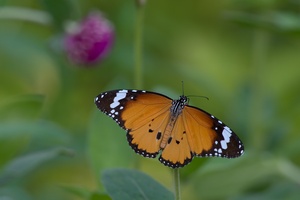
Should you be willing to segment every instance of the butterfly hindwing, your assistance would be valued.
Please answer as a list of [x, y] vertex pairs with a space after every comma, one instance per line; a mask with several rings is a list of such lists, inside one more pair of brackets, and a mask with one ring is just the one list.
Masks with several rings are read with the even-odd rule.
[[179, 115], [177, 121], [174, 126], [170, 139], [169, 138], [168, 143], [166, 146], [163, 150], [159, 159], [164, 165], [169, 166], [173, 168], [181, 167], [187, 164], [192, 161], [193, 155], [193, 154], [190, 147], [187, 134], [186, 127], [184, 126], [184, 122], [183, 115]]

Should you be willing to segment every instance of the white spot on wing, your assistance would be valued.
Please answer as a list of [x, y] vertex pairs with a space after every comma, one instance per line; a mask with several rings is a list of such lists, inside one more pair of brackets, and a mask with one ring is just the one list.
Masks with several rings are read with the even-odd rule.
[[227, 126], [225, 126], [224, 129], [225, 129], [230, 133], [232, 133], [231, 129]]
[[232, 134], [231, 135], [232, 131], [226, 126], [225, 126], [222, 132], [223, 137], [226, 143], [227, 141], [227, 144], [230, 140], [230, 138]]
[[228, 128], [230, 127], [225, 126], [222, 132], [222, 137], [223, 135], [224, 140], [221, 140], [220, 142], [222, 149], [227, 149], [227, 145], [230, 141], [230, 138], [232, 134], [231, 135], [232, 131]]
[[222, 149], [227, 149], [227, 142], [226, 144], [225, 140], [223, 140], [220, 142]]
[[126, 90], [120, 90], [120, 91], [116, 93], [116, 97], [114, 97], [113, 101], [110, 105], [110, 109], [111, 107], [112, 109], [118, 107], [116, 106], [120, 105], [120, 100], [124, 99], [126, 96], [128, 91]]

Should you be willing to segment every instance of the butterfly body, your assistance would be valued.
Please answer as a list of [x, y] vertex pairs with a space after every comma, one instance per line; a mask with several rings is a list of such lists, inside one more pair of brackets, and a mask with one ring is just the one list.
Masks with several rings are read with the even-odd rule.
[[236, 134], [227, 126], [219, 120], [205, 111], [195, 107], [188, 105], [188, 100], [186, 96], [182, 96], [178, 99], [174, 100], [162, 94], [140, 90], [114, 90], [102, 93], [95, 98], [95, 103], [100, 110], [115, 120], [121, 127], [127, 131], [127, 140], [136, 153], [140, 154], [146, 157], [154, 158], [160, 153], [159, 160], [165, 165], [174, 168], [182, 167], [190, 162], [194, 156], [205, 157], [212, 156], [232, 158], [237, 157], [243, 154], [244, 148], [243, 144]]
[[168, 121], [167, 127], [165, 128], [163, 137], [160, 144], [160, 148], [163, 149], [166, 147], [167, 143], [169, 143], [172, 141], [172, 137], [171, 134], [176, 122], [178, 117], [181, 113], [184, 107], [187, 103], [187, 99], [185, 96], [181, 96], [179, 100], [174, 100], [172, 101], [172, 105], [170, 108], [170, 117]]

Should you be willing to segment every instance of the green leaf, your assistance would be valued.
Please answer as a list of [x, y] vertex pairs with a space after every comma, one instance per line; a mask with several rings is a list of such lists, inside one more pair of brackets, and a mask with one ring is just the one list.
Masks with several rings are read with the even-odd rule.
[[245, 12], [237, 11], [232, 11], [224, 13], [226, 14], [224, 15], [231, 20], [240, 23], [255, 27], [261, 27], [272, 30], [287, 32], [295, 32], [299, 33], [300, 30], [300, 26], [299, 15], [294, 14], [286, 12], [273, 12], [265, 13], [261, 14], [257, 13], [254, 14]]
[[193, 176], [195, 172], [199, 170], [202, 166], [204, 166], [206, 162], [207, 162], [209, 158], [205, 158], [195, 157], [197, 158], [193, 159], [192, 163], [186, 166], [180, 170], [180, 174], [182, 181], [188, 180], [191, 177], [189, 176]]
[[65, 186], [61, 186], [64, 190], [70, 193], [75, 195], [76, 196], [80, 197], [84, 199], [86, 199], [90, 196], [90, 192], [86, 189], [81, 187], [70, 186], [69, 185]]
[[[269, 156], [262, 158], [253, 154], [248, 154], [240, 158], [232, 160], [220, 159], [212, 159], [193, 176], [189, 180], [195, 194], [198, 198], [205, 199], [229, 199], [235, 196], [242, 195], [244, 191], [250, 188], [259, 188], [278, 183], [278, 178], [284, 176], [296, 185], [299, 185], [300, 170], [296, 166], [284, 159]], [[214, 192], [216, 188], [218, 192]]]
[[[19, 7], [13, 6], [2, 6], [0, 10], [0, 19], [10, 19], [21, 20], [38, 23], [40, 24], [47, 25], [51, 22], [50, 16], [46, 13], [43, 11], [36, 10], [28, 8]], [[0, 4], [1, 6], [1, 2], [0, 0]]]
[[49, 13], [52, 17], [55, 25], [60, 29], [62, 29], [65, 21], [70, 18], [71, 14], [71, 13], [74, 9], [75, 8], [73, 4], [74, 4], [72, 0], [64, 0], [58, 1], [46, 0], [42, 0], [42, 2], [45, 8]]
[[40, 166], [41, 165], [48, 161], [57, 157], [64, 154], [65, 155], [70, 155], [73, 153], [69, 150], [64, 148], [56, 148], [54, 149], [46, 150], [32, 153], [27, 155], [21, 156], [15, 159], [10, 162], [5, 166], [4, 167], [2, 172], [0, 176], [0, 183], [5, 183], [13, 179], [19, 178], [29, 173]]
[[32, 150], [68, 144], [71, 141], [70, 134], [59, 126], [48, 121], [41, 120], [39, 121], [9, 121], [0, 123], [0, 165], [7, 162], [20, 153], [26, 149]]
[[101, 179], [108, 193], [112, 199], [117, 200], [132, 200], [132, 199], [163, 200], [174, 199], [173, 193], [172, 193], [167, 189], [159, 183], [147, 175], [143, 173], [136, 170], [124, 169], [111, 169], [109, 170], [105, 170], [102, 175]]
[[62, 186], [62, 188], [68, 192], [77, 196], [83, 199], [96, 200], [110, 200], [111, 198], [106, 194], [105, 194], [98, 192], [91, 192], [86, 189], [81, 187], [67, 186]]
[[[49, 121], [43, 120], [37, 121], [12, 121], [0, 123], [0, 141], [11, 140], [19, 140], [16, 138], [30, 138], [32, 144], [36, 147], [41, 147], [56, 145], [60, 145], [68, 143], [70, 139], [68, 132], [57, 125]], [[1, 151], [1, 146], [0, 149]]]
[[18, 199], [27, 200], [31, 200], [33, 199], [27, 191], [23, 188], [21, 188], [13, 186], [7, 187], [3, 187], [1, 184], [0, 193], [0, 199], [3, 200], [14, 200]]
[[88, 153], [94, 168], [98, 173], [103, 169], [114, 167], [127, 167], [132, 166], [135, 160], [135, 154], [128, 144], [126, 136], [126, 132], [119, 127], [112, 119], [107, 116], [96, 109], [92, 118], [88, 136]]
[[108, 195], [99, 193], [94, 193], [90, 196], [89, 200], [111, 200], [111, 199]]
[[16, 96], [12, 99], [6, 99], [7, 102], [0, 105], [0, 119], [5, 119], [3, 120], [12, 119], [26, 119], [26, 120], [30, 119], [34, 119], [38, 117], [42, 109], [42, 107], [44, 103], [44, 98], [46, 98], [42, 95], [38, 95], [32, 94], [34, 95], [28, 95]]

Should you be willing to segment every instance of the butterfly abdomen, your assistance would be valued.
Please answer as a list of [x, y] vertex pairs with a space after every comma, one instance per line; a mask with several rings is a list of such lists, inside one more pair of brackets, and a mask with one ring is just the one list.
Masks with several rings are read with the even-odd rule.
[[178, 118], [178, 117], [182, 112], [187, 101], [187, 100], [186, 96], [181, 96], [180, 99], [172, 101], [172, 105], [170, 108], [170, 118], [168, 121], [167, 127], [165, 128], [164, 133], [162, 140], [160, 144], [160, 148], [163, 149], [167, 146], [166, 145], [171, 143], [172, 139], [173, 139], [171, 135], [175, 124]]
[[171, 143], [172, 139], [172, 138], [171, 134], [175, 123], [177, 119], [178, 118], [171, 117], [171, 119], [170, 119], [168, 124], [165, 130], [164, 131], [163, 137], [160, 144], [160, 148], [163, 149], [167, 146], [166, 145]]

